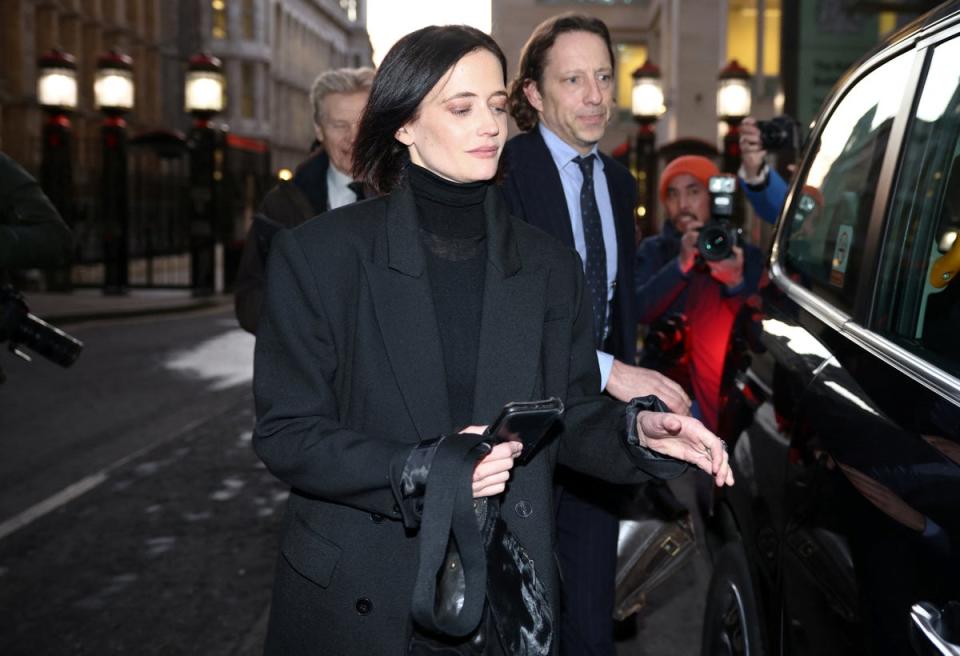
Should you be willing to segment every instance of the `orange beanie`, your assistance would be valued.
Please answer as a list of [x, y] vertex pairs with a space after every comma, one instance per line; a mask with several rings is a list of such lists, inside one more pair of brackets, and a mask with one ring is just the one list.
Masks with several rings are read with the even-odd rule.
[[678, 175], [688, 174], [695, 178], [707, 188], [709, 178], [720, 174], [719, 169], [712, 161], [702, 156], [694, 155], [685, 155], [675, 159], [668, 164], [661, 175], [659, 187], [659, 196], [662, 203], [666, 198], [668, 185], [672, 179]]

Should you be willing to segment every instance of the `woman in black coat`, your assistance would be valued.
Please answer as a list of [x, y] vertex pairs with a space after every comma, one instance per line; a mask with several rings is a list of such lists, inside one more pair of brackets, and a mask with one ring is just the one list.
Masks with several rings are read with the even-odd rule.
[[[502, 597], [534, 613], [527, 631], [512, 631], [485, 612], [467, 653], [555, 653], [551, 617], [556, 615], [559, 582], [553, 553], [552, 476], [556, 463], [622, 484], [678, 475], [690, 461], [714, 476], [718, 485], [733, 483], [721, 441], [690, 417], [634, 410], [600, 395], [589, 313], [577, 254], [538, 230], [509, 216], [492, 181], [507, 134], [504, 55], [488, 36], [467, 26], [429, 27], [404, 37], [386, 56], [376, 77], [356, 146], [357, 175], [386, 195], [338, 209], [276, 237], [268, 266], [265, 313], [259, 328], [255, 357], [256, 451], [273, 473], [292, 487], [283, 531], [266, 647], [269, 654], [396, 655], [410, 653], [424, 631], [411, 618], [411, 600], [423, 551], [419, 533], [432, 517], [416, 473], [430, 472], [426, 489], [452, 453], [469, 456], [470, 467], [450, 490], [497, 502], [505, 530], [517, 546], [524, 581]], [[477, 436], [506, 403], [560, 397], [567, 407], [562, 433], [523, 465], [512, 468], [521, 446], [515, 441], [489, 446]], [[529, 596], [542, 595], [542, 602], [530, 609]]]

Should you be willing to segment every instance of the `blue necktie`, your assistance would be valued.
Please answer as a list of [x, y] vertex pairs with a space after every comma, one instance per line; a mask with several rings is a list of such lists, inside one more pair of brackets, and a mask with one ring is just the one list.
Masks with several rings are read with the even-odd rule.
[[601, 219], [595, 196], [593, 177], [593, 164], [595, 156], [591, 154], [585, 157], [576, 157], [574, 160], [579, 166], [583, 175], [583, 180], [580, 196], [580, 207], [585, 241], [586, 259], [584, 264], [586, 285], [592, 303], [595, 343], [596, 348], [601, 348], [605, 335], [607, 307], [607, 273], [606, 256]]

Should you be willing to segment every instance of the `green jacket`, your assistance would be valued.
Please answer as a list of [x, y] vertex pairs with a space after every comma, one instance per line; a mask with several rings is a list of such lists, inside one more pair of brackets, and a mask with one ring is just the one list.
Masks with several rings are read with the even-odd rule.
[[71, 232], [56, 209], [43, 192], [36, 180], [11, 158], [0, 152], [0, 270], [61, 266], [69, 262], [73, 243]]

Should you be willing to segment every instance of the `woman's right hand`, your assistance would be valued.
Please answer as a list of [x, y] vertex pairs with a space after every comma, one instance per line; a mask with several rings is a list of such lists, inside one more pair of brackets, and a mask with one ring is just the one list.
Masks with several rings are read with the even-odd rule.
[[[494, 496], [504, 492], [515, 459], [522, 451], [522, 443], [518, 441], [509, 441], [496, 444], [489, 453], [477, 463], [473, 473], [472, 489], [474, 498], [478, 498]], [[460, 432], [467, 433], [482, 433], [484, 427], [478, 427], [470, 426]]]

